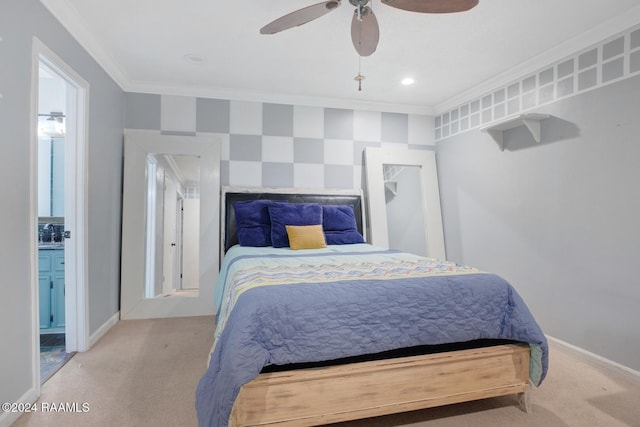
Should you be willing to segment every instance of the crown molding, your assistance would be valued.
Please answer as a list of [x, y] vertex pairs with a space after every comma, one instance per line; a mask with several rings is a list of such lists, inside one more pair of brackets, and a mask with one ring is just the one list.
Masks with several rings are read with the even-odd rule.
[[435, 112], [433, 108], [429, 106], [406, 104], [396, 104], [379, 102], [361, 101], [350, 99], [323, 97], [314, 97], [301, 95], [238, 90], [227, 88], [181, 86], [169, 86], [165, 84], [156, 84], [148, 82], [133, 82], [130, 86], [130, 92], [153, 94], [214, 98], [237, 101], [260, 102], [293, 105], [300, 105], [368, 111], [425, 115], [433, 116]]
[[94, 37], [75, 8], [66, 0], [39, 0], [43, 5], [62, 25], [71, 35], [115, 82], [118, 86], [126, 92], [130, 86], [129, 82], [123, 70], [119, 67], [115, 61], [101, 46]]
[[483, 96], [497, 89], [508, 85], [519, 79], [535, 73], [551, 65], [561, 61], [617, 35], [640, 23], [640, 6], [636, 6], [623, 14], [604, 22], [581, 34], [568, 40], [561, 44], [538, 55], [483, 82], [466, 91], [460, 93], [433, 107], [434, 114], [439, 115], [447, 112], [465, 103]]

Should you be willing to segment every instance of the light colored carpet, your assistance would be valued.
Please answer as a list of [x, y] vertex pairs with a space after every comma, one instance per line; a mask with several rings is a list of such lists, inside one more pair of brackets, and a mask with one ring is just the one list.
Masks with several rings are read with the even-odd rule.
[[[35, 413], [23, 415], [13, 426], [155, 426], [197, 426], [194, 406], [196, 385], [205, 368], [212, 341], [214, 323], [212, 317], [120, 321], [88, 352], [78, 353], [43, 386], [39, 403], [78, 403], [79, 413]], [[590, 427], [640, 426], [640, 382], [632, 381], [589, 365], [552, 345], [549, 375], [542, 386], [532, 390], [533, 411], [528, 415], [519, 409], [514, 395], [378, 418], [339, 424], [340, 427], [414, 426], [427, 427], [471, 426], [476, 427], [514, 426], [557, 427], [565, 426]], [[89, 404], [89, 412], [82, 412], [81, 405], [85, 402]]]
[[89, 352], [78, 353], [49, 380], [43, 386], [39, 402], [52, 403], [89, 403], [89, 411], [66, 413], [41, 412], [23, 415], [16, 421], [15, 426], [63, 426], [67, 427], [84, 426], [197, 426], [195, 411], [195, 389], [200, 376], [204, 373], [213, 335], [214, 321], [212, 317], [187, 318], [119, 321]]

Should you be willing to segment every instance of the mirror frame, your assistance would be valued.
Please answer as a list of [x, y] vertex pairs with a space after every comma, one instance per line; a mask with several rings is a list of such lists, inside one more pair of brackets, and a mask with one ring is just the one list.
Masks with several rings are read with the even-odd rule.
[[[155, 133], [125, 130], [125, 138], [122, 230], [120, 319], [135, 319], [208, 315], [214, 315], [214, 292], [218, 274], [220, 179], [219, 171], [220, 163], [220, 138], [214, 135], [205, 136], [162, 135]], [[146, 231], [146, 199], [147, 185], [146, 172], [147, 156], [150, 152], [177, 155], [194, 155], [200, 157], [199, 287], [198, 292], [151, 298], [145, 298]]]
[[366, 191], [368, 206], [367, 211], [369, 215], [369, 242], [374, 245], [389, 248], [387, 215], [383, 168], [384, 164], [420, 167], [420, 175], [424, 224], [427, 248], [427, 256], [433, 258], [446, 259], [445, 247], [438, 182], [435, 155], [435, 151], [425, 150], [410, 150], [366, 147], [364, 152], [365, 164]]

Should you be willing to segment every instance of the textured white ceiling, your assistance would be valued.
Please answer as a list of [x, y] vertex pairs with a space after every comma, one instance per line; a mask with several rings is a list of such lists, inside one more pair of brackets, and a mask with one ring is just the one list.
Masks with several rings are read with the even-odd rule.
[[[345, 0], [337, 10], [305, 25], [274, 35], [259, 35], [259, 29], [268, 22], [291, 11], [313, 4], [318, 0], [253, 0], [243, 1], [193, 0], [180, 2], [173, 0], [41, 0], [125, 90], [131, 91], [346, 107], [393, 111], [433, 113], [443, 111], [464, 96], [506, 76], [508, 72], [532, 71], [549, 61], [556, 60], [640, 22], [640, 0], [585, 1], [581, 0], [483, 0], [471, 11], [454, 14], [431, 15], [408, 12], [385, 6], [378, 0], [371, 1], [380, 26], [380, 43], [376, 52], [361, 61], [361, 73], [366, 76], [360, 92], [354, 79], [358, 73], [359, 61], [350, 39], [350, 22], [354, 7]], [[204, 64], [194, 65], [183, 58], [190, 54], [205, 58]], [[400, 79], [412, 76], [416, 82], [410, 87], [400, 86]]]

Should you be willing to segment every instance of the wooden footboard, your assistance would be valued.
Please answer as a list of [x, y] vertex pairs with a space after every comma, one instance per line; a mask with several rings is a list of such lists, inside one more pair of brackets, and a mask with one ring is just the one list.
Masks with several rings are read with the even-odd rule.
[[256, 379], [242, 387], [233, 409], [230, 422], [230, 426], [259, 426], [266, 425], [289, 426], [304, 426], [319, 425], [408, 411], [510, 394], [520, 394], [520, 399], [526, 411], [529, 407], [528, 392], [530, 351], [528, 345], [508, 344], [488, 347], [392, 359], [355, 363], [337, 366], [260, 374]]

